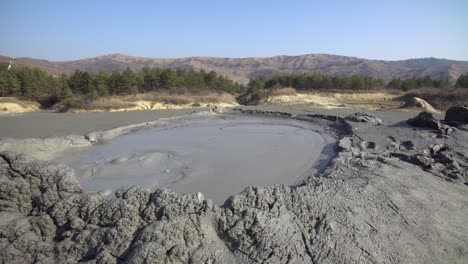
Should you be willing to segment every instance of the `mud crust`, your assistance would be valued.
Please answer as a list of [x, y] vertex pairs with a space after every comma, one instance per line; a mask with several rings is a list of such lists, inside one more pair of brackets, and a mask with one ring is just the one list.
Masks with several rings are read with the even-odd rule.
[[[166, 189], [151, 190], [136, 186], [122, 188], [115, 193], [115, 198], [105, 200], [103, 194], [83, 192], [74, 176], [74, 172], [65, 166], [10, 152], [0, 153], [0, 262], [6, 263], [212, 263], [468, 263], [468, 227], [465, 222], [468, 217], [467, 156], [468, 132], [456, 129], [444, 138], [437, 137], [439, 131], [410, 127], [404, 121], [395, 124], [349, 123], [340, 117], [245, 109], [240, 108], [230, 111], [238, 114], [309, 120], [322, 125], [340, 139], [337, 145], [338, 154], [320, 177], [310, 177], [298, 186], [249, 187], [239, 194], [229, 198], [223, 206], [216, 206], [198, 194], [180, 195]], [[104, 134], [98, 134], [95, 142], [105, 139]], [[209, 114], [220, 114], [219, 109]], [[131, 126], [126, 132], [136, 128]]]

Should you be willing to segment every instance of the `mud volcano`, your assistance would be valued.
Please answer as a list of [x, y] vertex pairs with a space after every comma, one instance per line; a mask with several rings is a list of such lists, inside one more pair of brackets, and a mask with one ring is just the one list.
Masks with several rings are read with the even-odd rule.
[[[451, 128], [425, 113], [415, 118], [430, 127], [415, 127], [403, 122], [380, 119], [364, 113], [355, 114], [345, 119], [335, 116], [312, 113], [308, 110], [283, 112], [243, 108], [221, 111], [216, 109], [101, 131], [46, 139], [0, 140], [0, 214], [0, 263], [305, 263], [468, 263], [468, 227], [465, 222], [468, 217], [468, 151], [466, 145], [468, 133], [463, 127]], [[332, 144], [337, 153], [323, 171], [313, 176], [315, 170], [326, 164]], [[64, 165], [38, 159], [58, 156], [78, 172]], [[111, 196], [92, 190], [117, 189]], [[340, 139], [335, 145], [325, 135]], [[203, 192], [208, 199], [203, 199], [197, 192]]]
[[72, 153], [58, 160], [73, 168], [84, 190], [91, 191], [114, 191], [123, 186], [130, 185], [137, 185], [149, 188], [164, 187], [180, 193], [202, 193], [217, 204], [223, 204], [228, 197], [238, 193], [249, 186], [267, 186], [275, 184], [294, 185], [324, 168], [334, 153], [335, 139], [319, 131], [319, 127], [309, 122], [288, 119], [274, 118], [244, 117], [240, 116], [232, 117], [214, 117], [170, 122], [164, 125], [131, 133], [85, 150], [79, 153]]

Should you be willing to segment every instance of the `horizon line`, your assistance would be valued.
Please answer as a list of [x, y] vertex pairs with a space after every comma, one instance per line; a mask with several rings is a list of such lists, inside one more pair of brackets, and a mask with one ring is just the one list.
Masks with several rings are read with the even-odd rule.
[[468, 62], [468, 60], [459, 59], [441, 58], [431, 56], [427, 57], [415, 57], [403, 59], [395, 59], [391, 60], [385, 59], [376, 59], [366, 58], [355, 56], [344, 55], [327, 53], [307, 53], [295, 55], [290, 55], [282, 54], [270, 56], [259, 56], [233, 57], [211, 56], [203, 55], [180, 57], [147, 57], [128, 54], [128, 53], [117, 52], [115, 53], [111, 53], [93, 56], [88, 57], [84, 57], [76, 59], [59, 60], [45, 59], [47, 58], [31, 57], [27, 56], [13, 57], [6, 55], [0, 53], [0, 56], [8, 58], [13, 60], [20, 59], [28, 59], [43, 60], [56, 63], [77, 61], [102, 57], [118, 56], [122, 56], [138, 58], [143, 59], [169, 59], [173, 60], [178, 59], [201, 58], [231, 59], [259, 59], [279, 57], [298, 57], [310, 55], [320, 55], [342, 57], [361, 59], [365, 60], [374, 61], [388, 61], [392, 62], [412, 60], [421, 59], [430, 59], [447, 60], [461, 62]]

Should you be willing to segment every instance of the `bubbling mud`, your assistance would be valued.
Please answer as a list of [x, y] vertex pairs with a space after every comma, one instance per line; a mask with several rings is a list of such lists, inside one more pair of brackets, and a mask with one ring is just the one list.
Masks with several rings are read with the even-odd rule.
[[336, 140], [322, 131], [314, 124], [303, 121], [275, 118], [233, 117], [223, 116], [180, 121], [175, 121], [165, 125], [139, 131], [119, 137], [103, 144], [97, 145], [80, 152], [66, 155], [58, 160], [74, 169], [83, 189], [90, 191], [114, 191], [123, 186], [130, 185], [138, 185], [150, 188], [166, 187], [180, 193], [201, 193], [218, 204], [222, 204], [230, 195], [238, 193], [248, 186], [267, 186], [275, 184], [294, 185], [323, 169], [334, 155], [334, 147]]

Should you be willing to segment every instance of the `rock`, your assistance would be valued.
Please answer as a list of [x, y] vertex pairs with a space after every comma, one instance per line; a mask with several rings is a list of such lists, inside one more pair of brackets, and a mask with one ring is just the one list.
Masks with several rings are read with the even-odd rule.
[[458, 106], [452, 106], [454, 107], [450, 107], [446, 112], [445, 119], [445, 121], [450, 122], [458, 122], [462, 124], [468, 124], [468, 107]]
[[408, 140], [404, 141], [399, 145], [399, 150], [406, 151], [414, 150], [414, 143], [412, 141]]
[[368, 114], [364, 112], [359, 112], [350, 115], [344, 118], [347, 120], [355, 122], [374, 123], [382, 124], [380, 123], [384, 122], [380, 119], [374, 116]]
[[340, 151], [351, 151], [353, 146], [352, 138], [350, 137], [343, 137], [343, 138], [339, 140], [337, 148]]
[[400, 153], [392, 153], [391, 155], [412, 164], [419, 166], [423, 169], [443, 178], [456, 180], [460, 179], [463, 183], [468, 176], [466, 172], [468, 169], [468, 164], [464, 156], [455, 152], [447, 146], [443, 144], [435, 144], [424, 150], [422, 154], [413, 154], [415, 155]]
[[439, 130], [441, 123], [433, 117], [432, 113], [426, 112], [422, 112], [415, 117], [408, 120], [407, 123], [413, 126], [428, 128]]
[[430, 147], [430, 152], [431, 154], [435, 154], [442, 150], [442, 148], [443, 150], [445, 146], [442, 144], [435, 144]]
[[427, 128], [437, 130], [441, 133], [444, 134], [450, 134], [454, 131], [453, 130], [450, 126], [443, 124], [438, 120], [434, 118], [432, 113], [426, 112], [422, 112], [415, 117], [407, 120], [407, 123], [413, 126]]

